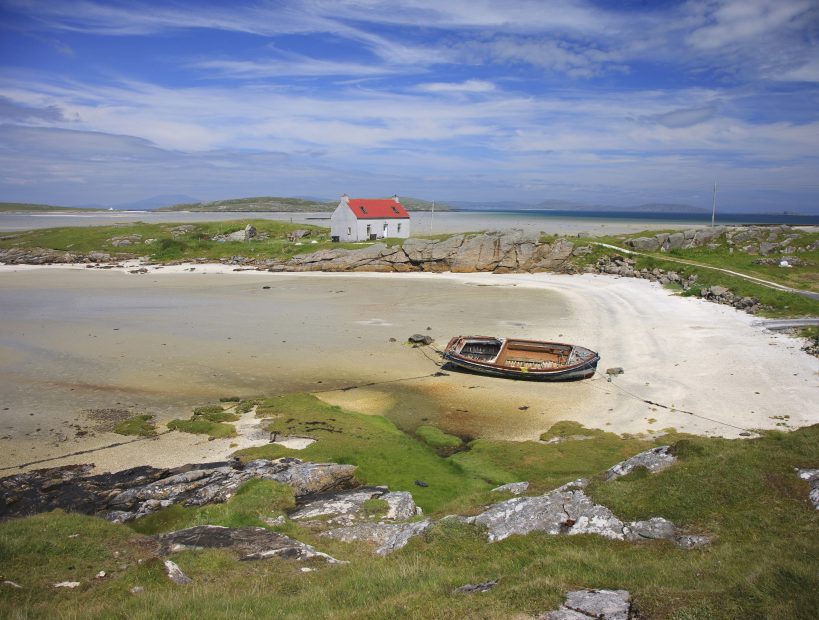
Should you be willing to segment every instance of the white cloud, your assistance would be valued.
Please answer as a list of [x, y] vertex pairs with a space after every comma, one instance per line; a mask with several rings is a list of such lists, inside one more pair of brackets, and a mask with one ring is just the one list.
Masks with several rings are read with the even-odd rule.
[[473, 79], [464, 81], [459, 83], [439, 82], [428, 83], [419, 85], [416, 89], [422, 91], [434, 93], [487, 93], [495, 90], [495, 85], [491, 82]]

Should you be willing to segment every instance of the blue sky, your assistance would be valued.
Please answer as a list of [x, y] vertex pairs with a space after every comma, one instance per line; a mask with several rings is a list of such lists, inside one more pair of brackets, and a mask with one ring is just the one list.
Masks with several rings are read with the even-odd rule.
[[718, 179], [720, 206], [726, 210], [819, 211], [819, 4], [814, 0], [692, 0], [688, 1], [482, 0], [184, 2], [0, 0], [0, 200], [77, 204], [116, 204], [160, 194], [187, 194], [203, 200], [258, 195], [335, 197], [343, 193], [361, 196], [410, 195], [435, 200], [524, 201], [561, 200], [627, 206], [650, 202], [683, 203], [710, 208], [711, 186]]

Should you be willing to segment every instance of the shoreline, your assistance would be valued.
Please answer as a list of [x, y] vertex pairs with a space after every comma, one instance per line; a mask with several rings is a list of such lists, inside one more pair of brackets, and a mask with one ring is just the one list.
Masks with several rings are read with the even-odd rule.
[[[57, 288], [70, 295], [75, 284], [105, 298], [113, 292], [138, 290], [160, 300], [166, 290], [178, 295], [208, 295], [207, 299], [233, 298], [239, 291], [248, 304], [270, 286], [301, 309], [303, 295], [327, 297], [325, 282], [355, 290], [351, 299], [330, 301], [338, 311], [355, 314], [377, 302], [386, 281], [397, 299], [413, 298], [435, 286], [434, 300], [451, 299], [452, 292], [494, 305], [469, 320], [453, 320], [456, 309], [437, 309], [435, 303], [419, 309], [409, 325], [388, 317], [389, 304], [371, 309], [372, 316], [349, 317], [337, 324], [353, 331], [350, 337], [323, 336], [303, 345], [294, 335], [296, 349], [267, 354], [267, 361], [255, 362], [266, 346], [231, 355], [235, 345], [197, 344], [197, 332], [181, 346], [192, 353], [180, 353], [178, 365], [197, 357], [229, 354], [230, 364], [210, 363], [221, 378], [203, 382], [210, 372], [186, 380], [166, 366], [164, 384], [151, 373], [155, 350], [139, 353], [148, 337], [138, 333], [123, 345], [132, 361], [117, 362], [116, 348], [103, 348], [120, 371], [94, 388], [71, 384], [74, 391], [88, 390], [98, 404], [122, 398], [122, 389], [141, 390], [130, 395], [140, 402], [156, 402], [157, 422], [186, 416], [182, 409], [223, 396], [238, 385], [257, 386], [258, 392], [246, 387], [245, 394], [270, 392], [276, 381], [302, 392], [319, 389], [327, 402], [390, 418], [401, 427], [412, 428], [419, 410], [429, 410], [433, 420], [447, 431], [514, 441], [534, 440], [556, 421], [569, 418], [590, 427], [622, 433], [660, 433], [666, 428], [703, 435], [740, 436], [741, 428], [785, 428], [774, 416], [788, 412], [787, 429], [817, 423], [819, 416], [803, 410], [815, 399], [819, 361], [799, 351], [799, 339], [754, 327], [754, 316], [701, 300], [681, 298], [648, 281], [597, 275], [454, 273], [275, 273], [240, 270], [219, 263], [178, 265], [131, 274], [132, 265], [103, 270], [77, 265], [43, 266], [0, 265], [0, 289], [15, 279], [21, 291]], [[421, 352], [386, 343], [388, 334], [400, 340], [424, 328], [421, 321], [437, 326], [433, 332], [439, 344], [456, 329], [528, 334], [602, 348], [601, 372], [610, 366], [624, 366], [626, 374], [610, 382], [596, 378], [571, 384], [534, 386], [449, 371], [448, 377], [407, 382], [401, 378], [423, 375], [435, 370]], [[40, 467], [94, 461], [100, 470], [114, 470], [148, 462], [165, 466], [225, 458], [236, 449], [230, 441], [172, 432], [158, 438], [35, 466]], [[0, 446], [14, 440], [19, 448], [0, 462], [4, 466], [129, 439], [109, 432], [56, 445], [34, 434], [28, 439], [5, 432]], [[298, 359], [286, 376], [267, 377], [262, 370], [295, 353]], [[349, 359], [348, 342], [358, 342], [360, 366], [341, 372], [333, 360]], [[353, 382], [378, 382], [380, 378], [395, 385], [347, 391], [340, 388]], [[512, 295], [522, 304], [511, 316], [493, 307]], [[550, 318], [537, 308], [542, 294], [554, 310]], [[124, 333], [136, 328], [126, 321], [116, 320]], [[773, 372], [753, 371], [751, 360], [759, 367], [770, 366]], [[647, 404], [640, 399], [672, 407], [666, 410]], [[85, 422], [74, 413], [72, 423], [82, 426]], [[235, 337], [238, 324], [224, 326]], [[144, 392], [156, 384], [159, 396]], [[734, 376], [728, 385], [721, 377]], [[690, 411], [711, 421], [681, 412]]]

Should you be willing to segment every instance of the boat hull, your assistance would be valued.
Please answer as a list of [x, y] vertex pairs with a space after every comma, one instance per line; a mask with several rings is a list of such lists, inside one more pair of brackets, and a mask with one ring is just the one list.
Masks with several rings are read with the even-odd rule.
[[[586, 357], [575, 363], [547, 369], [518, 367], [470, 358], [457, 352], [458, 344], [464, 340], [468, 340], [473, 343], [480, 339], [489, 342], [493, 340], [487, 337], [454, 337], [442, 354], [444, 359], [452, 365], [456, 367], [473, 373], [508, 379], [545, 382], [572, 381], [585, 379], [594, 376], [600, 358], [598, 354], [581, 347], [576, 348], [587, 353]], [[529, 343], [573, 348], [572, 345], [563, 345], [559, 343], [546, 343], [539, 341], [513, 341], [518, 343], [522, 342]]]

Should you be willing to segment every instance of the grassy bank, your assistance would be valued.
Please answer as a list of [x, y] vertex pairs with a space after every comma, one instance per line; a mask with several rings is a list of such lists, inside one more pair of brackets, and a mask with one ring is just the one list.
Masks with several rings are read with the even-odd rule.
[[[319, 441], [301, 452], [275, 446], [243, 452], [243, 457], [284, 456], [356, 463], [362, 481], [408, 490], [436, 517], [452, 511], [476, 513], [482, 505], [502, 499], [486, 491], [493, 483], [528, 479], [536, 493], [582, 475], [594, 478], [589, 493], [624, 519], [664, 516], [691, 531], [712, 535], [711, 547], [683, 551], [667, 543], [634, 544], [592, 536], [556, 537], [536, 533], [489, 544], [479, 529], [459, 523], [443, 522], [396, 554], [376, 558], [364, 547], [323, 539], [292, 522], [274, 528], [350, 563], [331, 567], [317, 560], [306, 564], [316, 571], [303, 573], [304, 564], [277, 559], [241, 563], [228, 551], [182, 552], [172, 558], [195, 583], [180, 587], [169, 582], [144, 535], [199, 524], [267, 526], [263, 518], [276, 517], [294, 505], [290, 488], [267, 481], [250, 481], [227, 504], [194, 508], [172, 507], [124, 527], [95, 518], [54, 512], [0, 524], [0, 573], [23, 587], [4, 586], [0, 612], [7, 617], [116, 617], [447, 618], [508, 618], [518, 614], [535, 615], [557, 607], [567, 590], [585, 587], [628, 589], [641, 613], [654, 619], [763, 618], [813, 618], [819, 603], [819, 580], [815, 570], [819, 556], [819, 514], [808, 501], [808, 486], [794, 474], [794, 467], [819, 467], [819, 425], [787, 433], [770, 432], [750, 441], [671, 436], [680, 462], [656, 476], [638, 472], [611, 483], [593, 477], [619, 460], [654, 444], [567, 424], [558, 425], [546, 436], [563, 438], [556, 444], [473, 441], [469, 450], [444, 459], [415, 437], [402, 433], [383, 419], [330, 407], [304, 394], [257, 401], [262, 414], [283, 432], [309, 433]], [[456, 586], [499, 578], [501, 583], [488, 593], [472, 596], [451, 593]], [[54, 589], [54, 582], [79, 581], [77, 589]], [[414, 486], [414, 477], [424, 477], [429, 488]]]

